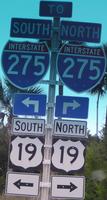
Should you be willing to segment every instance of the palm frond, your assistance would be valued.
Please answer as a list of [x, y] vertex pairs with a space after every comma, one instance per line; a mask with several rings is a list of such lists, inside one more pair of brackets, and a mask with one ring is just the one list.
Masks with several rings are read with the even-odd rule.
[[103, 78], [98, 85], [93, 88], [94, 89], [92, 89], [88, 91], [92, 94], [96, 94], [99, 93], [101, 96], [105, 94], [107, 89], [107, 75], [105, 74]]
[[12, 84], [7, 80], [5, 78], [5, 83], [8, 89], [8, 93], [12, 94], [17, 93], [33, 93], [38, 94], [43, 93], [43, 89], [39, 87], [35, 87], [33, 86], [28, 89], [21, 89], [17, 87]]
[[0, 100], [3, 101], [3, 91], [2, 82], [0, 80]]

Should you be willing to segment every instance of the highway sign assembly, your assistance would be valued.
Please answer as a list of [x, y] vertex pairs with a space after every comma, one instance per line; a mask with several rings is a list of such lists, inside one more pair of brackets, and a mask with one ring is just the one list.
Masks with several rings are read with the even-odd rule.
[[60, 198], [77, 199], [84, 199], [85, 191], [85, 177], [81, 176], [52, 176], [52, 198]]
[[91, 42], [98, 43], [100, 42], [101, 34], [101, 24], [95, 23], [80, 22], [66, 21], [61, 21], [60, 36], [61, 39], [63, 40], [74, 41], [79, 42], [77, 41], [82, 42]]
[[51, 38], [51, 34], [52, 22], [51, 20], [32, 19], [18, 18], [12, 18], [11, 22], [11, 26], [10, 35], [12, 37], [31, 38], [35, 38], [33, 39], [38, 38], [48, 40]]
[[9, 172], [7, 173], [6, 182], [6, 186], [5, 193], [9, 195], [13, 195], [26, 196], [37, 196], [39, 193], [39, 175], [35, 174], [21, 173], [17, 173]]
[[94, 87], [101, 81], [105, 73], [106, 67], [106, 63], [105, 54], [103, 48], [99, 47], [87, 47], [78, 45], [66, 44], [61, 48], [61, 49], [58, 55], [57, 60], [57, 65], [58, 71], [60, 78], [65, 85], [70, 89], [76, 92], [81, 92], [86, 91], [93, 88]]
[[84, 165], [85, 160], [84, 159], [84, 153], [85, 147], [82, 142], [78, 141], [65, 140], [58, 139], [54, 142], [53, 147], [52, 162], [52, 166], [54, 170], [61, 171], [68, 173], [72, 173], [81, 169]]
[[17, 93], [14, 95], [14, 99], [13, 110], [14, 115], [24, 115], [45, 116], [46, 112], [46, 95], [37, 95], [33, 93]]
[[46, 43], [39, 42], [39, 43], [24, 42], [8, 41], [4, 48], [2, 56], [2, 67], [5, 74], [8, 80], [15, 86], [22, 89], [25, 89], [35, 85], [38, 82], [44, 77], [48, 69], [49, 63], [49, 51], [47, 46]]
[[45, 126], [45, 120], [41, 119], [27, 118], [20, 118], [14, 117], [12, 120], [12, 125], [11, 130], [12, 134], [15, 134], [19, 135], [17, 134], [26, 135], [24, 134], [28, 135], [26, 134], [33, 135], [37, 135], [39, 136], [44, 134]]
[[36, 168], [37, 167], [41, 165], [43, 157], [43, 152], [42, 154], [43, 148], [43, 144], [39, 138], [35, 136], [16, 136], [11, 136], [10, 153], [9, 159], [10, 159], [9, 167], [14, 169], [15, 167], [18, 170], [22, 169], [24, 171], [31, 169], [31, 172], [35, 170]]
[[[29, 38], [34, 40], [38, 39], [43, 42], [25, 42], [8, 41], [3, 51], [2, 58], [2, 63], [4, 74], [9, 82], [14, 86], [22, 90], [35, 88], [35, 84], [42, 80], [48, 71], [48, 67], [50, 67], [48, 80], [43, 80], [48, 86], [48, 99], [46, 95], [26, 93], [15, 94], [13, 104], [13, 114], [17, 116], [13, 118], [11, 132], [12, 130], [9, 152], [9, 163], [6, 181], [6, 194], [12, 195], [37, 196], [41, 200], [49, 200], [51, 194], [52, 199], [62, 198], [67, 199], [85, 199], [85, 178], [82, 176], [70, 176], [70, 174], [74, 174], [83, 169], [85, 161], [85, 155], [87, 132], [87, 122], [85, 121], [71, 120], [71, 118], [84, 119], [88, 119], [88, 114], [89, 98], [85, 97], [66, 96], [60, 95], [60, 86], [64, 84], [70, 89], [78, 93], [90, 90], [100, 83], [105, 74], [106, 66], [105, 54], [102, 47], [91, 47], [87, 45], [82, 45], [83, 42], [99, 43], [101, 36], [101, 24], [96, 23], [68, 21], [60, 21], [60, 17], [72, 17], [72, 2], [61, 1], [41, 0], [39, 12], [40, 16], [53, 17], [53, 20], [37, 19], [13, 18], [12, 17], [11, 24], [10, 36], [17, 38]], [[51, 176], [51, 170], [62, 172], [68, 176]], [[56, 87], [57, 83], [59, 87], [59, 96], [56, 97]], [[37, 118], [42, 116], [46, 117], [46, 128], [45, 125], [45, 121]], [[37, 175], [32, 173], [39, 169], [39, 175]], [[40, 174], [42, 181], [39, 186], [39, 176]], [[69, 120], [64, 120], [61, 118], [69, 118]], [[57, 81], [57, 75], [59, 75], [59, 81]], [[44, 168], [40, 170], [42, 163]], [[40, 136], [44, 134], [45, 138]], [[76, 138], [82, 138], [82, 141]], [[55, 102], [55, 96], [56, 98], [56, 105]], [[39, 188], [40, 186], [40, 195], [39, 192]], [[61, 135], [63, 139], [60, 138]]]
[[66, 137], [68, 136], [72, 138], [72, 137], [77, 138], [85, 138], [89, 137], [87, 135], [87, 122], [85, 121], [69, 120], [60, 120], [56, 119], [54, 122], [54, 124], [53, 137], [54, 135], [57, 136]]
[[71, 17], [72, 15], [72, 2], [65, 2], [61, 1], [63, 2], [59, 1], [61, 2], [51, 1], [53, 2], [49, 1], [40, 1], [40, 6], [39, 15], [42, 16], [57, 17]]
[[69, 96], [60, 96], [62, 95], [56, 97], [55, 115], [57, 117], [72, 118], [79, 118], [86, 119], [88, 116], [88, 112], [89, 98], [85, 97], [81, 97]]

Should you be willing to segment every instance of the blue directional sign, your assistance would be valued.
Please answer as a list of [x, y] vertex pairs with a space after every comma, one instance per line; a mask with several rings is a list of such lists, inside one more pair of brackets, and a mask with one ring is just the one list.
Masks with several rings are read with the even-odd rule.
[[78, 22], [70, 21], [61, 21], [60, 32], [60, 38], [63, 40], [73, 41], [90, 42], [98, 43], [100, 42], [101, 34], [101, 24], [97, 23]]
[[85, 97], [79, 97], [63, 96], [57, 96], [56, 99], [55, 115], [57, 117], [72, 118], [80, 118], [84, 119], [88, 118], [88, 110], [89, 102], [89, 98]]
[[16, 94], [15, 94], [13, 102], [13, 114], [16, 115], [24, 115], [45, 116], [46, 110], [46, 95], [39, 95], [28, 93], [18, 93]]
[[42, 16], [58, 17], [71, 17], [72, 15], [72, 2], [64, 2], [48, 1], [41, 1], [40, 4], [40, 8], [39, 15]]
[[57, 60], [57, 65], [58, 71], [60, 78], [65, 85], [71, 89], [77, 92], [81, 92], [86, 91], [95, 87], [102, 79], [105, 73], [106, 67], [106, 62], [104, 50], [100, 47], [92, 47], [77, 45], [69, 44], [65, 44], [61, 49], [58, 55]]
[[10, 35], [12, 37], [28, 38], [32, 38], [36, 39], [37, 38], [49, 40], [51, 37], [51, 31], [52, 21], [50, 20], [33, 19], [16, 18], [12, 18], [11, 22], [11, 26]]
[[49, 51], [47, 46], [46, 43], [42, 43], [20, 42], [8, 41], [3, 51], [2, 58], [2, 64], [4, 73], [7, 79], [15, 86], [22, 89], [26, 89], [34, 85], [44, 77], [48, 69], [49, 65]]

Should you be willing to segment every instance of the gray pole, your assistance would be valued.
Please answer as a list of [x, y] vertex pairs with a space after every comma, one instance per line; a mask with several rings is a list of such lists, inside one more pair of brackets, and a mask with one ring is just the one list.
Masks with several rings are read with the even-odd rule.
[[44, 153], [43, 168], [42, 181], [40, 187], [41, 185], [41, 200], [48, 200], [49, 196], [50, 184], [50, 176], [51, 168], [50, 170], [51, 164], [51, 159], [52, 141], [53, 124], [54, 120], [54, 111], [55, 99], [56, 81], [56, 59], [58, 51], [59, 43], [59, 38], [58, 40], [59, 32], [59, 27], [60, 19], [58, 18], [54, 18], [53, 21], [52, 33], [51, 46], [51, 53], [50, 70], [49, 85], [48, 92], [48, 96], [47, 113], [47, 125], [45, 131], [45, 138]]

